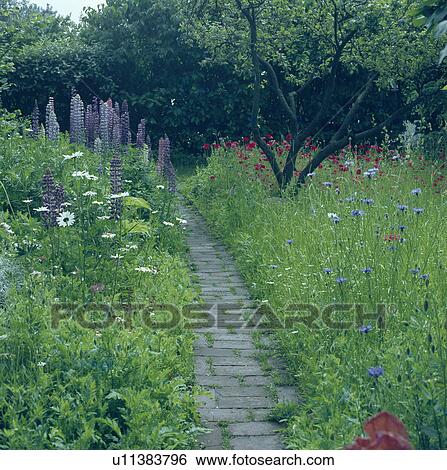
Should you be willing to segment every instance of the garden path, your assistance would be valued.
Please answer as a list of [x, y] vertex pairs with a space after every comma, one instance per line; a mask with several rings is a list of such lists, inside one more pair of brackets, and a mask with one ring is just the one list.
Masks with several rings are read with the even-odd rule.
[[182, 217], [187, 220], [187, 239], [190, 250], [190, 258], [201, 289], [203, 305], [198, 306], [208, 319], [195, 328], [198, 338], [195, 346], [195, 364], [197, 383], [206, 391], [201, 398], [200, 412], [203, 424], [211, 431], [202, 437], [203, 449], [284, 449], [279, 432], [280, 426], [269, 420], [270, 413], [279, 402], [297, 402], [295, 386], [286, 385], [289, 381], [283, 364], [275, 358], [267, 337], [261, 334], [262, 315], [253, 308], [248, 292], [232, 258], [221, 243], [213, 239], [203, 218], [196, 211], [182, 204], [180, 208]]

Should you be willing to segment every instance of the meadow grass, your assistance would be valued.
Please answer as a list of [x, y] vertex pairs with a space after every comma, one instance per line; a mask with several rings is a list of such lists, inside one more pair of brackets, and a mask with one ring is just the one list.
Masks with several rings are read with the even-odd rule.
[[355, 149], [349, 149], [325, 164], [297, 195], [284, 193], [279, 197], [263, 158], [254, 146], [236, 144], [231, 148], [218, 148], [213, 151], [207, 166], [185, 184], [183, 189], [231, 249], [255, 299], [262, 304], [268, 304], [284, 326], [273, 325], [279, 354], [285, 357], [303, 403], [288, 421], [286, 442], [290, 448], [324, 449], [341, 448], [362, 432], [362, 422], [382, 410], [387, 410], [401, 418], [409, 430], [413, 446], [423, 449], [447, 447], [447, 334], [447, 238], [447, 202], [442, 165], [422, 160], [417, 157], [374, 148], [357, 155]]

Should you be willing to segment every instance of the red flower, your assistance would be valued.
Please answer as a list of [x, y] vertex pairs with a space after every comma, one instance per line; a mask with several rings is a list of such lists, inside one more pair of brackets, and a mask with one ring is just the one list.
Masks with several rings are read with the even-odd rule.
[[243, 137], [243, 139], [242, 139], [244, 143], [248, 143], [250, 140], [250, 138], [248, 137]]
[[363, 172], [362, 171], [359, 167], [356, 171], [356, 174], [359, 175]]
[[369, 420], [364, 425], [364, 430], [368, 437], [364, 438], [359, 437], [351, 444], [346, 447], [347, 450], [408, 450], [412, 449], [406, 429], [402, 422], [398, 418], [387, 412], [381, 412]]
[[285, 138], [287, 142], [291, 142], [293, 137], [291, 133], [288, 133]]
[[213, 181], [216, 179], [216, 176], [214, 175], [210, 175], [209, 178], [212, 182]]
[[389, 242], [395, 241], [399, 241], [401, 238], [401, 236], [397, 234], [387, 234], [385, 235], [384, 236], [384, 241]]
[[214, 143], [213, 146], [214, 149], [220, 149], [221, 147], [221, 145], [217, 143]]
[[210, 148], [210, 144], [206, 143], [205, 144], [204, 143], [202, 147], [203, 149], [204, 150], [209, 150]]

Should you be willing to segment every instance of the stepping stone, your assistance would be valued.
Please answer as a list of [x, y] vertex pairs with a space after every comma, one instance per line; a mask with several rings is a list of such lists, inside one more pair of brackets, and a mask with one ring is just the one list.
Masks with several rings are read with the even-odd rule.
[[279, 424], [272, 422], [254, 422], [238, 423], [229, 425], [228, 429], [233, 436], [271, 436], [275, 434], [280, 428]]
[[267, 449], [272, 450], [279, 450], [283, 449], [280, 437], [275, 435], [271, 436], [243, 436], [237, 437], [230, 439], [230, 444], [233, 450], [263, 450]]

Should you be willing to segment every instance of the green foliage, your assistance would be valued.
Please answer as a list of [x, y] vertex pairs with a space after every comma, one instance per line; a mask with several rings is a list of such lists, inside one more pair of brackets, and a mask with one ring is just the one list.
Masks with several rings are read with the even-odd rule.
[[[297, 198], [273, 198], [269, 185], [272, 175], [257, 174], [252, 169], [259, 161], [260, 153], [239, 148], [215, 151], [209, 160], [209, 165], [185, 184], [185, 191], [233, 252], [255, 300], [269, 304], [287, 326], [274, 332], [279, 353], [287, 359], [290, 375], [295, 377], [303, 402], [290, 416], [288, 408], [277, 410], [277, 415], [288, 422], [288, 446], [292, 449], [331, 449], [343, 447], [362, 432], [362, 422], [383, 409], [400, 417], [409, 430], [413, 445], [420, 449], [445, 448], [447, 443], [446, 399], [447, 395], [446, 268], [445, 264], [446, 240], [442, 235], [446, 229], [446, 174], [442, 165], [418, 159], [419, 153], [390, 159], [397, 154], [386, 149], [382, 153], [373, 147], [363, 157], [359, 149], [345, 149], [336, 162], [328, 162], [306, 185]], [[346, 311], [332, 313], [332, 327], [322, 316], [323, 308], [336, 304], [348, 304]], [[377, 320], [377, 304], [387, 305], [384, 328]], [[368, 369], [377, 366], [384, 367], [384, 374], [376, 379], [368, 375]], [[379, 176], [366, 177], [362, 174], [372, 167], [374, 160], [380, 168]], [[311, 313], [305, 306], [311, 304], [319, 309], [315, 323], [309, 324]], [[363, 306], [364, 317], [356, 316], [353, 304]], [[370, 324], [374, 327], [368, 333], [361, 333], [358, 327]], [[336, 224], [327, 216], [334, 212], [342, 219]], [[350, 165], [348, 171], [339, 171], [339, 165], [346, 162]], [[423, 189], [419, 196], [410, 193], [417, 186]], [[412, 208], [424, 208], [424, 213], [416, 215]], [[353, 210], [364, 210], [364, 215], [351, 215]], [[337, 283], [337, 277], [347, 278], [347, 282]], [[322, 182], [330, 182], [333, 186], [325, 187]], [[372, 271], [362, 272], [368, 266]]]
[[[194, 335], [179, 324], [168, 329], [155, 327], [166, 315], [149, 307], [154, 304], [171, 304], [179, 308], [193, 300], [196, 296], [183, 255], [185, 251], [180, 221], [176, 219], [174, 196], [162, 187], [153, 167], [145, 162], [143, 155], [133, 150], [123, 157], [124, 190], [131, 194], [124, 198], [123, 216], [117, 222], [109, 217], [109, 174], [98, 175], [99, 157], [85, 149], [72, 147], [63, 135], [57, 143], [11, 135], [2, 128], [0, 159], [0, 244], [3, 253], [0, 264], [0, 417], [0, 449], [182, 449], [195, 447], [200, 426], [196, 409], [192, 354]], [[52, 170], [55, 180], [64, 185], [67, 204], [65, 210], [74, 215], [73, 225], [46, 228], [37, 209], [42, 206], [40, 180], [48, 167]], [[88, 172], [89, 178], [79, 177], [80, 172]]]

